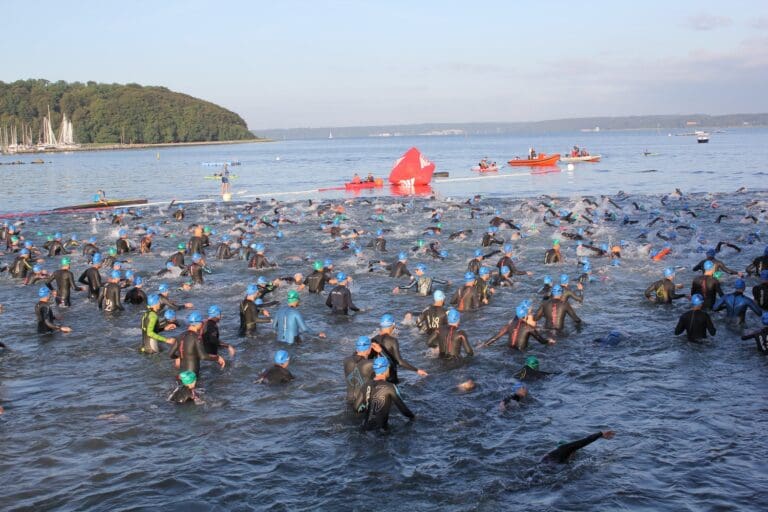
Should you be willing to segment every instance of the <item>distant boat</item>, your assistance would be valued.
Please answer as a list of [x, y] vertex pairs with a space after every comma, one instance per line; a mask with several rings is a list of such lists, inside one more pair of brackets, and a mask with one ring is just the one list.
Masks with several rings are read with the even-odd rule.
[[708, 134], [705, 133], [697, 135], [697, 142], [700, 143], [707, 143], [709, 142], [709, 138]]
[[329, 130], [329, 134], [328, 139], [333, 139], [333, 136], [332, 131]]

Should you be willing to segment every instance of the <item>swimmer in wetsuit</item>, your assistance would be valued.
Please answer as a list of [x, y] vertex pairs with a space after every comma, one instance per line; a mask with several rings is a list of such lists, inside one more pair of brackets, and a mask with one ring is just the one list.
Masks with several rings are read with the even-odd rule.
[[560, 241], [556, 239], [553, 242], [553, 247], [545, 252], [544, 261], [545, 264], [550, 264], [559, 263], [563, 262], [563, 258], [560, 249]]
[[196, 226], [193, 230], [193, 236], [189, 240], [186, 245], [186, 254], [191, 255], [196, 253], [204, 256], [205, 253], [204, 248], [205, 246], [203, 236], [203, 230], [201, 226]]
[[388, 374], [388, 380], [396, 385], [399, 381], [397, 371], [399, 367], [416, 372], [419, 376], [424, 377], [428, 376], [428, 373], [422, 369], [416, 367], [407, 361], [401, 356], [400, 351], [399, 341], [392, 335], [395, 328], [395, 322], [394, 317], [390, 314], [384, 314], [380, 320], [380, 329], [378, 334], [372, 338], [372, 342], [378, 344], [381, 349], [381, 355], [386, 357], [390, 362]]
[[160, 300], [158, 294], [152, 294], [147, 297], [147, 307], [141, 318], [142, 345], [139, 349], [140, 353], [150, 354], [159, 353], [159, 343], [164, 343], [172, 345], [176, 342], [175, 338], [167, 338], [161, 335], [160, 331], [167, 329], [176, 328], [175, 324], [170, 324], [166, 323], [164, 328], [158, 316], [160, 308]]
[[62, 332], [67, 333], [72, 332], [70, 328], [65, 326], [61, 326], [54, 323], [55, 318], [50, 303], [51, 290], [47, 287], [41, 287], [38, 291], [39, 300], [35, 307], [35, 313], [37, 321], [37, 329], [39, 334], [45, 334], [55, 332]]
[[761, 283], [753, 287], [752, 292], [753, 297], [755, 301], [764, 311], [768, 311], [768, 268], [761, 271], [760, 274]]
[[202, 328], [201, 335], [203, 346], [206, 352], [213, 355], [218, 355], [220, 349], [227, 349], [230, 357], [234, 357], [236, 353], [235, 349], [232, 345], [222, 342], [220, 338], [219, 324], [222, 314], [220, 307], [216, 305], [211, 305], [208, 309], [207, 313], [208, 317], [205, 321]]
[[158, 292], [160, 300], [161, 306], [161, 311], [167, 308], [172, 310], [177, 311], [184, 309], [191, 309], [194, 305], [191, 303], [178, 304], [169, 298], [169, 286], [165, 283], [161, 283], [158, 287]]
[[240, 324], [238, 336], [254, 336], [256, 333], [257, 325], [261, 323], [270, 323], [272, 320], [266, 310], [260, 315], [260, 309], [257, 303], [259, 300], [263, 303], [262, 299], [258, 298], [258, 287], [254, 284], [249, 284], [246, 290], [246, 297], [240, 304], [239, 313], [240, 311]]
[[615, 434], [614, 432], [609, 430], [596, 433], [582, 439], [569, 443], [560, 444], [556, 449], [548, 453], [543, 458], [541, 462], [553, 464], [563, 464], [567, 462], [576, 451], [588, 445], [601, 438], [608, 439], [612, 439]]
[[666, 268], [664, 271], [664, 279], [656, 281], [647, 288], [644, 293], [645, 297], [650, 301], [659, 304], [671, 304], [673, 300], [686, 297], [684, 294], [679, 294], [674, 290], [681, 288], [683, 284], [674, 284], [675, 273], [673, 268]]
[[262, 384], [275, 385], [290, 383], [295, 378], [288, 369], [290, 361], [290, 357], [287, 351], [283, 350], [278, 350], [274, 356], [274, 365], [262, 373], [256, 382]]
[[692, 309], [689, 310], [682, 314], [675, 328], [674, 333], [676, 335], [686, 332], [689, 341], [699, 342], [707, 337], [707, 332], [714, 337], [716, 330], [709, 315], [703, 310], [704, 300], [700, 294], [694, 294], [691, 298]]
[[714, 266], [714, 272], [719, 270], [725, 273], [732, 275], [741, 275], [741, 273], [736, 271], [729, 268], [721, 261], [715, 258], [716, 253], [715, 249], [710, 248], [706, 252], [706, 259], [702, 260], [691, 269], [695, 272], [698, 271], [702, 271], [706, 272], [705, 264], [710, 261]]
[[537, 321], [544, 316], [546, 329], [562, 330], [564, 327], [565, 315], [570, 316], [578, 326], [582, 322], [568, 302], [562, 301], [563, 291], [561, 286], [555, 285], [552, 289], [550, 299], [542, 303], [534, 316], [534, 320]]
[[746, 268], [746, 272], [751, 275], [751, 274], [755, 274], [760, 275], [763, 271], [768, 270], [768, 246], [765, 246], [763, 255], [755, 258], [750, 265]]
[[755, 301], [744, 295], [744, 291], [746, 287], [745, 281], [739, 278], [734, 283], [735, 291], [719, 297], [713, 307], [713, 311], [726, 310], [726, 317], [730, 319], [737, 318], [738, 324], [743, 325], [745, 322], [746, 311], [749, 309], [758, 316], [762, 316], [762, 311]]
[[467, 271], [464, 276], [464, 286], [460, 288], [456, 291], [451, 299], [450, 304], [456, 306], [456, 309], [460, 312], [477, 310], [480, 306], [481, 302], [477, 287], [475, 286], [476, 282], [476, 277], [474, 273]]
[[691, 296], [698, 294], [702, 296], [704, 301], [702, 306], [706, 310], [711, 310], [718, 296], [724, 295], [719, 282], [714, 276], [715, 270], [715, 264], [711, 261], [705, 261], [702, 266], [705, 275], [694, 278], [692, 283], [690, 292]]
[[185, 255], [186, 245], [182, 242], [177, 245], [177, 251], [169, 258], [168, 262], [170, 262], [175, 266], [182, 270], [186, 268], [185, 261]]
[[118, 255], [127, 254], [134, 250], [129, 240], [128, 239], [128, 235], [126, 229], [121, 229], [118, 234], [119, 236], [115, 247]]
[[496, 237], [496, 233], [498, 232], [498, 227], [494, 226], [489, 226], [486, 232], [483, 236], [481, 243], [481, 247], [490, 247], [495, 244], [496, 245], [504, 245], [504, 240]]
[[447, 311], [446, 318], [447, 324], [443, 325], [438, 328], [438, 340], [437, 338], [440, 358], [460, 359], [462, 350], [466, 356], [473, 356], [474, 352], [465, 331], [458, 329], [460, 322], [460, 314], [456, 309], [452, 308]]
[[256, 254], [252, 256], [248, 263], [248, 268], [257, 269], [273, 268], [277, 266], [277, 264], [269, 261], [265, 255], [265, 246], [262, 244], [255, 244], [255, 249]]
[[99, 270], [102, 265], [102, 257], [100, 253], [93, 253], [91, 260], [91, 266], [83, 272], [83, 274], [79, 277], [78, 282], [87, 286], [89, 299], [95, 299], [99, 297], [100, 290], [103, 285], [102, 278]]
[[447, 325], [446, 312], [444, 305], [445, 295], [442, 290], [436, 290], [433, 294], [433, 304], [422, 311], [419, 315], [416, 321], [416, 325], [421, 332], [428, 335], [427, 346], [433, 348], [437, 346], [437, 338], [440, 325]]
[[536, 322], [530, 312], [530, 303], [526, 301], [520, 304], [516, 310], [516, 316], [509, 322], [494, 336], [484, 342], [479, 346], [484, 347], [490, 346], [505, 335], [508, 335], [508, 346], [512, 349], [516, 349], [523, 352], [527, 349], [530, 337], [532, 337], [542, 344], [547, 345], [555, 344], [556, 340], [542, 336], [536, 328]]
[[61, 259], [61, 268], [55, 271], [46, 282], [48, 288], [53, 290], [51, 283], [55, 281], [56, 285], [56, 303], [61, 306], [70, 307], [71, 303], [70, 298], [70, 294], [71, 290], [82, 291], [81, 287], [75, 285], [75, 280], [74, 276], [70, 270], [70, 257], [65, 257]]
[[415, 286], [419, 296], [427, 296], [432, 294], [432, 285], [436, 283], [442, 285], [449, 284], [448, 282], [425, 275], [427, 268], [425, 264], [420, 263], [416, 265], [414, 272], [415, 276], [411, 276], [411, 281], [406, 285], [402, 285], [394, 288], [392, 293], [397, 294], [402, 290], [409, 290]]
[[747, 340], [754, 339], [758, 350], [763, 354], [768, 356], [768, 312], [764, 312], [761, 317], [761, 321], [763, 326], [762, 329], [741, 336], [741, 340]]
[[[280, 308], [276, 313], [272, 321], [272, 325], [276, 333], [277, 341], [292, 344], [298, 341], [301, 341], [300, 334], [305, 333], [312, 333], [298, 310], [300, 299], [298, 292], [292, 290], [288, 292], [286, 300], [287, 305]], [[325, 338], [325, 332], [319, 332], [316, 337]]]
[[351, 293], [347, 285], [349, 277], [344, 273], [338, 272], [336, 278], [338, 285], [330, 291], [326, 301], [326, 306], [330, 308], [333, 314], [348, 315], [350, 310], [354, 312], [358, 312], [361, 310], [353, 303]]
[[305, 278], [304, 283], [307, 286], [309, 293], [313, 293], [318, 294], [324, 291], [325, 284], [328, 282], [328, 276], [324, 269], [323, 262], [318, 260], [313, 263], [313, 272]]
[[515, 378], [521, 381], [530, 381], [542, 379], [552, 375], [552, 373], [541, 371], [539, 369], [539, 359], [535, 356], [531, 355], [531, 356], [526, 357], [524, 366], [514, 374]]
[[415, 418], [414, 414], [405, 404], [402, 399], [397, 386], [388, 380], [390, 369], [390, 362], [387, 357], [379, 356], [373, 362], [374, 378], [366, 383], [363, 391], [365, 416], [362, 425], [363, 431], [382, 430], [388, 430], [388, 421], [391, 407], [393, 403], [402, 414], [411, 420]]
[[355, 353], [345, 358], [343, 364], [345, 380], [347, 387], [346, 402], [353, 412], [359, 413], [364, 410], [364, 399], [363, 390], [366, 382], [374, 378], [373, 366], [373, 362], [369, 357], [373, 349], [378, 353], [381, 348], [377, 345], [374, 347], [369, 337], [365, 336], [360, 336], [357, 341], [355, 347]]
[[195, 391], [196, 383], [196, 374], [192, 371], [186, 370], [179, 373], [177, 387], [168, 398], [168, 401], [179, 403], [193, 402], [198, 403], [200, 400]]
[[511, 409], [516, 409], [520, 407], [524, 404], [525, 399], [528, 395], [528, 390], [524, 384], [516, 380], [514, 380], [511, 387], [512, 393], [504, 398], [499, 405], [499, 409], [501, 412], [505, 412]]
[[223, 369], [226, 364], [225, 360], [219, 355], [208, 354], [204, 348], [201, 337], [202, 324], [203, 322], [202, 315], [196, 311], [192, 311], [187, 316], [188, 330], [179, 337], [172, 346], [170, 353], [170, 358], [175, 361], [176, 367], [183, 371], [192, 371], [199, 376], [201, 360], [207, 360], [216, 361]]
[[506, 244], [503, 249], [504, 254], [499, 260], [496, 265], [498, 269], [506, 266], [510, 269], [511, 275], [525, 275], [530, 276], [534, 274], [529, 271], [518, 270], [516, 266], [512, 257], [513, 255], [513, 248], [511, 244]]
[[126, 291], [123, 301], [124, 302], [129, 304], [138, 305], [146, 303], [147, 296], [143, 289], [143, 279], [139, 276], [134, 277], [134, 286]]

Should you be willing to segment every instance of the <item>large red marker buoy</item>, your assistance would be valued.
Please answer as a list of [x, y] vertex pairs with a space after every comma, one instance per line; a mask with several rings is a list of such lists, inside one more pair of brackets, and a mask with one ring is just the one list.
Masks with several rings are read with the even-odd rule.
[[416, 148], [410, 148], [401, 158], [396, 161], [389, 177], [389, 182], [394, 185], [405, 187], [414, 187], [427, 185], [431, 182], [432, 176], [435, 170], [435, 164], [426, 159]]

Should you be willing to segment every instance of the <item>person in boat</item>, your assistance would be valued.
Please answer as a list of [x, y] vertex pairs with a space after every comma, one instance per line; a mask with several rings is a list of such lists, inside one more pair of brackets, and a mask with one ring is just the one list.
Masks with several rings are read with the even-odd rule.
[[94, 202], [105, 205], [108, 205], [108, 200], [106, 199], [106, 195], [104, 191], [100, 189], [99, 189], [95, 195], [94, 196]]
[[537, 154], [536, 150], [532, 147], [530, 147], [529, 150], [528, 155], [528, 159], [532, 160], [537, 158]]
[[355, 173], [352, 178], [352, 179], [351, 183], [355, 184], [359, 184], [361, 183], [361, 179], [359, 175], [356, 173]]
[[375, 179], [372, 173], [368, 173], [368, 175], [366, 179], [366, 181], [370, 183], [375, 182]]
[[488, 160], [487, 162], [487, 157], [484, 157], [478, 164], [480, 169], [488, 169], [489, 167]]
[[580, 150], [578, 146], [574, 144], [573, 149], [571, 152], [571, 156], [574, 157], [578, 157], [580, 153]]

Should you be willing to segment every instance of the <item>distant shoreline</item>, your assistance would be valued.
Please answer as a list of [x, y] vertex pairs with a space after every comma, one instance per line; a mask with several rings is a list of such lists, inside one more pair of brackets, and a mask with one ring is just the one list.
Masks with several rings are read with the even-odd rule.
[[83, 152], [92, 151], [106, 151], [170, 148], [177, 147], [220, 145], [263, 143], [274, 141], [268, 138], [260, 138], [254, 139], [223, 141], [209, 141], [168, 143], [114, 144], [86, 144], [74, 147], [62, 148], [56, 148], [41, 150], [36, 149], [16, 151], [12, 153], [3, 153], [4, 156], [23, 155], [41, 155], [53, 153]]

